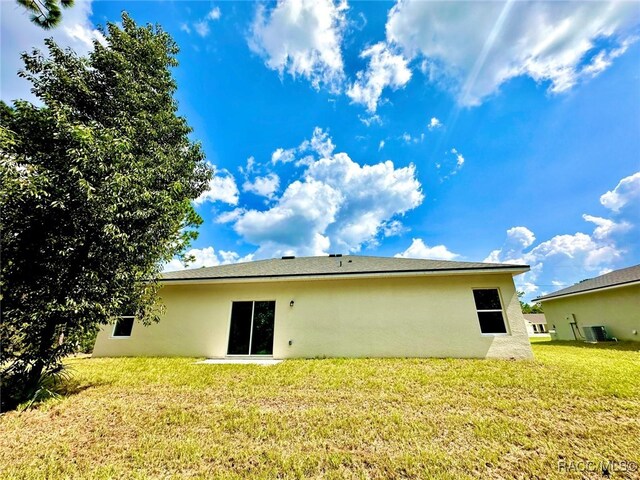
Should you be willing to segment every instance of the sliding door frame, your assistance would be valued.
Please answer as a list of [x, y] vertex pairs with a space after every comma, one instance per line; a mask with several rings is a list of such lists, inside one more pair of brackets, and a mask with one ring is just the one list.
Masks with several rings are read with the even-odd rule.
[[[277, 303], [275, 299], [270, 299], [268, 300], [232, 300], [229, 316], [229, 326], [227, 336], [227, 342], [226, 357], [253, 357], [257, 356], [264, 357], [273, 357], [273, 343], [275, 336], [275, 326], [276, 304]], [[273, 302], [274, 306], [273, 320], [273, 324], [272, 353], [270, 354], [251, 354], [253, 343], [253, 336], [255, 316], [255, 307], [257, 302]], [[244, 354], [229, 354], [229, 343], [231, 338], [232, 330], [233, 308], [234, 303], [238, 303], [242, 302], [252, 302], [250, 332], [249, 338], [248, 353]]]

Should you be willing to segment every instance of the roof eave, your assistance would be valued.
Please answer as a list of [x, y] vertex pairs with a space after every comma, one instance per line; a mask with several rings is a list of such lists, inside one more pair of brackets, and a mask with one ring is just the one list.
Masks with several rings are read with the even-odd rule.
[[480, 269], [475, 268], [471, 269], [467, 268], [438, 270], [363, 272], [353, 272], [347, 273], [333, 272], [310, 274], [287, 274], [266, 276], [262, 275], [253, 275], [230, 277], [207, 277], [185, 278], [159, 278], [160, 283], [174, 284], [179, 283], [185, 284], [194, 283], [232, 283], [255, 282], [292, 281], [324, 280], [339, 279], [381, 278], [398, 277], [433, 276], [467, 275], [482, 274], [505, 274], [518, 275], [529, 271], [529, 266], [489, 267]]
[[592, 293], [599, 291], [602, 291], [614, 289], [622, 287], [631, 286], [635, 284], [640, 284], [640, 280], [633, 280], [631, 281], [623, 282], [613, 285], [604, 286], [600, 287], [595, 287], [575, 292], [569, 292], [564, 294], [556, 295], [553, 294], [545, 296], [532, 299], [532, 301], [537, 303], [559, 299], [574, 296]]

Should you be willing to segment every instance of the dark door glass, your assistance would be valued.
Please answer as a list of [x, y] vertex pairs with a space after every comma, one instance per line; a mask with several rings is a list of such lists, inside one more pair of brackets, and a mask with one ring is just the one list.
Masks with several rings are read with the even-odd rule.
[[275, 301], [255, 301], [253, 325], [253, 330], [251, 350], [251, 355], [271, 355], [273, 350], [274, 325], [275, 311]]
[[232, 306], [231, 323], [228, 348], [228, 354], [249, 354], [249, 349], [251, 330], [251, 323], [253, 302], [249, 301], [247, 302], [233, 302]]

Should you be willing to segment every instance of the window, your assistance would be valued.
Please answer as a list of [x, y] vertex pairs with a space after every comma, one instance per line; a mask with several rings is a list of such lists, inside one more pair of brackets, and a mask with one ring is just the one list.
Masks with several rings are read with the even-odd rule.
[[481, 331], [484, 334], [503, 334], [507, 333], [503, 312], [498, 289], [475, 289], [473, 292], [478, 317]]
[[132, 329], [134, 320], [134, 316], [120, 316], [116, 322], [112, 333], [112, 337], [130, 337]]

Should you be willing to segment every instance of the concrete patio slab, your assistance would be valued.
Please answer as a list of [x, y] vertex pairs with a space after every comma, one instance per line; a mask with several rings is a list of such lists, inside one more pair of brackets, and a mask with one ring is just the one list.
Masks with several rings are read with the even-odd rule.
[[278, 359], [264, 358], [221, 358], [219, 359], [207, 359], [195, 363], [200, 364], [239, 364], [256, 365], [269, 366], [278, 364], [283, 361]]

